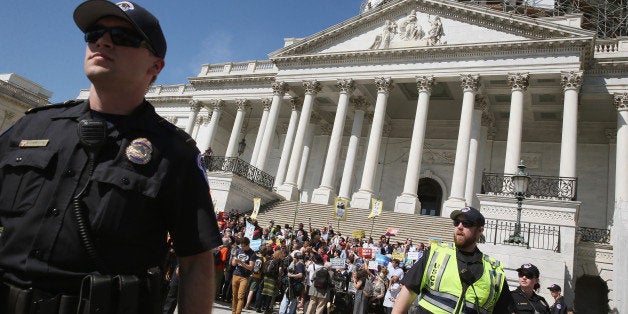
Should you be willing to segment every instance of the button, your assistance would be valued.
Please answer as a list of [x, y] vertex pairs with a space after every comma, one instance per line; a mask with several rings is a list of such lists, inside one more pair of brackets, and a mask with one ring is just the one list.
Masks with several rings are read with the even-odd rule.
[[123, 176], [122, 180], [121, 180], [124, 185], [128, 185], [130, 182], [130, 180], [128, 178], [124, 177]]
[[65, 175], [63, 176], [70, 177], [74, 176], [74, 171], [71, 169], [67, 169], [65, 170], [64, 170], [63, 174]]
[[43, 252], [39, 250], [35, 249], [30, 252], [31, 257], [37, 258], [38, 259], [42, 259], [43, 255]]
[[59, 215], [59, 210], [56, 208], [49, 208], [47, 212], [47, 216], [50, 217], [55, 217]]
[[22, 157], [16, 157], [16, 162], [21, 162], [22, 161]]

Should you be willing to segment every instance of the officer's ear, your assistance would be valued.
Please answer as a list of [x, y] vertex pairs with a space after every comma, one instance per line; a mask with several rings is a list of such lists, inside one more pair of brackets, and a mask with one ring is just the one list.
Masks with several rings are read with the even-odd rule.
[[155, 60], [152, 65], [149, 69], [150, 74], [154, 76], [157, 76], [165, 66], [165, 62], [164, 59], [160, 58], [159, 58]]

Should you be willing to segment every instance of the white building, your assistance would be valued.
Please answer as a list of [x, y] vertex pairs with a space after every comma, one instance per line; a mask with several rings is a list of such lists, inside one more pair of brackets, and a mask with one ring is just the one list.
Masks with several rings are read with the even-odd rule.
[[[253, 197], [261, 197], [264, 203], [282, 198], [330, 205], [336, 195], [350, 200], [351, 207], [368, 208], [372, 196], [384, 201], [386, 211], [447, 216], [452, 210], [469, 204], [478, 207], [489, 220], [486, 227], [487, 241], [481, 249], [504, 262], [511, 278], [519, 265], [532, 261], [543, 270], [542, 294], [550, 299], [545, 287], [553, 283], [561, 284], [570, 303], [576, 295], [595, 310], [608, 299], [619, 312], [627, 311], [628, 246], [621, 239], [628, 233], [628, 40], [596, 40], [595, 33], [580, 28], [580, 15], [541, 19], [495, 11], [479, 6], [444, 0], [392, 0], [306, 38], [287, 38], [285, 47], [271, 53], [269, 60], [203, 65], [198, 76], [181, 85], [152, 87], [147, 95], [160, 114], [192, 135], [202, 152], [210, 146], [215, 157], [209, 178], [217, 210], [251, 209]], [[532, 179], [523, 206], [521, 220], [528, 246], [504, 245], [504, 228], [512, 228], [518, 212], [511, 179], [522, 159]]]
[[49, 104], [49, 99], [53, 94], [39, 85], [17, 74], [11, 73], [5, 74], [0, 74], [0, 134], [5, 130], [12, 125], [29, 109]]

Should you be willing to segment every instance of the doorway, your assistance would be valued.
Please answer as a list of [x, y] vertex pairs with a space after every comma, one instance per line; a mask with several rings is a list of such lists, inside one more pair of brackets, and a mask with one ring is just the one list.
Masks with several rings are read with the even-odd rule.
[[422, 178], [419, 182], [418, 192], [418, 196], [421, 203], [421, 214], [424, 215], [436, 216], [440, 216], [443, 194], [442, 189], [437, 181], [433, 179], [429, 178]]

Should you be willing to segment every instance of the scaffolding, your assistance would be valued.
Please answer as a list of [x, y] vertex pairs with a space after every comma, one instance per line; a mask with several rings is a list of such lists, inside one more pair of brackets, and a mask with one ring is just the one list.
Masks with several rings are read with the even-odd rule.
[[[486, 6], [492, 9], [507, 12], [521, 14], [532, 17], [542, 17], [561, 16], [573, 14], [582, 14], [582, 28], [596, 32], [598, 39], [612, 39], [624, 36], [628, 36], [628, 0], [458, 0], [461, 2], [467, 2], [473, 4]], [[360, 13], [364, 12], [390, 1], [391, 0], [363, 0], [360, 7]]]

